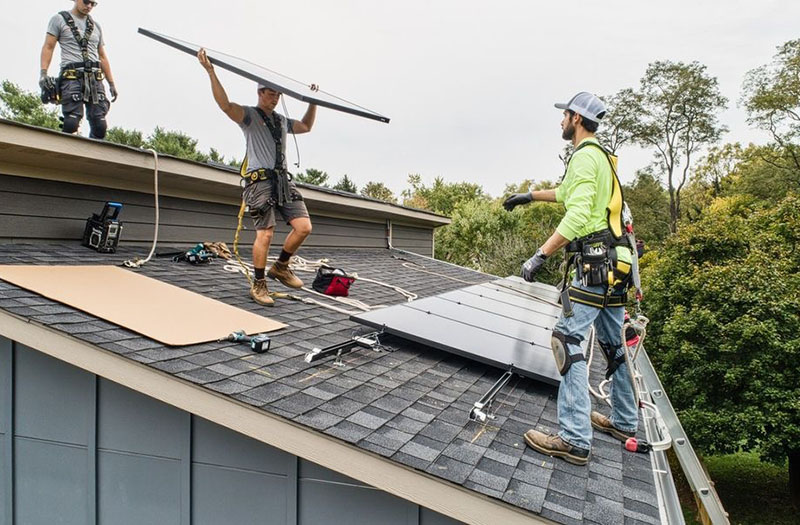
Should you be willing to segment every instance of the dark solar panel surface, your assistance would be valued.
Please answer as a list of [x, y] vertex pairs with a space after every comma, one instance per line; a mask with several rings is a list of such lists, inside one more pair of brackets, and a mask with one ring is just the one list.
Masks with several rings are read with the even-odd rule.
[[550, 350], [551, 332], [561, 309], [553, 303], [559, 294], [554, 287], [509, 278], [472, 286], [431, 297], [353, 316], [355, 321], [401, 337], [503, 369], [513, 368], [518, 374], [556, 385], [561, 381]]

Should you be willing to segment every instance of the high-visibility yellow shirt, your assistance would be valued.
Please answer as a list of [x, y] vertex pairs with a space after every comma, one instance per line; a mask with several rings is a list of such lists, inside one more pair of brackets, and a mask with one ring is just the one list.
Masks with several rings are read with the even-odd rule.
[[[555, 189], [556, 201], [565, 205], [566, 213], [555, 230], [570, 241], [608, 228], [606, 211], [612, 196], [613, 175], [609, 161], [605, 154], [598, 148], [589, 146], [581, 148], [574, 153], [570, 161], [563, 182]], [[632, 254], [628, 248], [617, 249], [619, 260], [630, 263]], [[595, 138], [585, 138], [575, 149], [586, 142], [599, 143]]]

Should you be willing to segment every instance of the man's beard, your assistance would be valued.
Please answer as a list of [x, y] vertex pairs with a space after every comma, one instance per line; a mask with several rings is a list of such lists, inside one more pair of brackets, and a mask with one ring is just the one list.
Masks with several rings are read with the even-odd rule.
[[566, 128], [562, 131], [562, 139], [570, 141], [572, 140], [575, 134], [575, 129], [574, 125], [570, 122]]

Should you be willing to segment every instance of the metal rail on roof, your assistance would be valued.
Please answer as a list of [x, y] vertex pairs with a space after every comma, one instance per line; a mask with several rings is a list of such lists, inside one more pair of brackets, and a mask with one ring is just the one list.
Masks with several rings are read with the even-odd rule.
[[[730, 523], [728, 516], [711, 481], [703, 469], [695, 452], [669, 400], [646, 352], [643, 347], [637, 357], [637, 366], [647, 385], [651, 399], [658, 409], [672, 437], [674, 450], [684, 473], [692, 489], [714, 525], [726, 525]], [[672, 502], [665, 500], [667, 516], [675, 516], [673, 507], [678, 504], [677, 515], [682, 522], [683, 518], [677, 501]], [[663, 462], [660, 469], [653, 469], [658, 474], [663, 468]], [[671, 518], [667, 523], [673, 523], [675, 518]]]

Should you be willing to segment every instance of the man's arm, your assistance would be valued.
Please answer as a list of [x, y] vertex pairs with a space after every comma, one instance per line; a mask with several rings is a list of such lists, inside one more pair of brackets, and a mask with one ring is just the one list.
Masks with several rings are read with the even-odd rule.
[[537, 201], [552, 202], [556, 202], [556, 191], [553, 189], [548, 189], [546, 190], [541, 190], [531, 191], [532, 200]]
[[[315, 120], [317, 107], [316, 104], [309, 104], [306, 112], [301, 121], [294, 121], [292, 129], [292, 133], [299, 134], [310, 132], [313, 127]], [[319, 87], [315, 84], [311, 84], [310, 89], [313, 91], [318, 91]]]
[[562, 248], [569, 244], [570, 240], [565, 237], [556, 231], [551, 235], [551, 237], [539, 248], [545, 256], [549, 256], [555, 253]]
[[101, 44], [98, 48], [98, 55], [101, 69], [109, 85], [109, 89], [111, 94], [112, 102], [116, 101], [118, 95], [110, 66], [109, 60], [105, 51], [105, 46]]
[[45, 76], [49, 68], [57, 41], [57, 39], [54, 35], [47, 33], [41, 52], [40, 61], [40, 70]]
[[208, 73], [211, 84], [212, 93], [216, 102], [222, 111], [232, 120], [238, 124], [242, 123], [245, 117], [245, 112], [243, 107], [237, 104], [230, 102], [227, 95], [216, 74], [213, 65], [207, 56], [205, 49], [201, 49], [198, 54], [198, 59], [201, 65], [205, 68]]
[[503, 203], [505, 209], [510, 212], [517, 206], [530, 203], [530, 202], [535, 201], [557, 202], [555, 190], [537, 190], [526, 193], [511, 194]]

